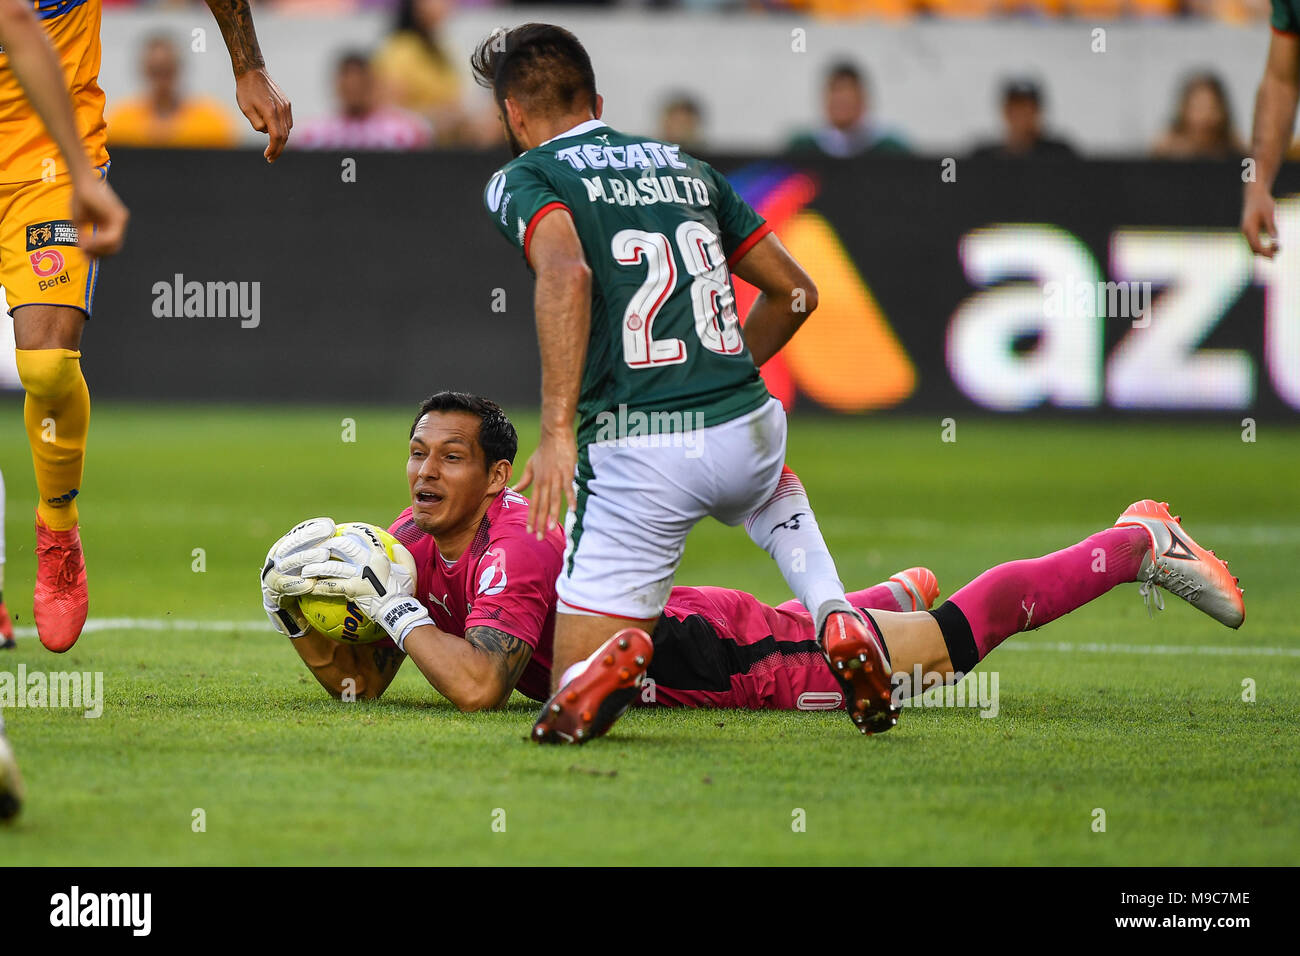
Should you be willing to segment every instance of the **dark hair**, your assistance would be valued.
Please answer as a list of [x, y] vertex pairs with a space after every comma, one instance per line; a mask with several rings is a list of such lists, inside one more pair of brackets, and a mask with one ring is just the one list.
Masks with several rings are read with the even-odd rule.
[[865, 90], [869, 85], [866, 75], [857, 65], [847, 59], [834, 62], [826, 73], [825, 86], [829, 87], [833, 83], [840, 80], [849, 80]]
[[1192, 95], [1197, 88], [1203, 87], [1209, 90], [1216, 100], [1221, 113], [1220, 119], [1216, 129], [1216, 138], [1222, 147], [1231, 150], [1236, 148], [1235, 125], [1231, 103], [1223, 82], [1219, 75], [1209, 70], [1201, 70], [1188, 75], [1183, 79], [1178, 96], [1176, 111], [1170, 124], [1171, 129], [1179, 134], [1186, 131], [1186, 111]]
[[358, 49], [351, 49], [343, 52], [337, 57], [335, 65], [335, 74], [341, 74], [347, 69], [358, 68], [369, 70], [371, 66], [369, 55], [365, 51]]
[[1007, 79], [1002, 83], [1001, 100], [1003, 106], [1015, 100], [1022, 100], [1031, 102], [1042, 108], [1044, 104], [1044, 93], [1041, 85], [1036, 79], [1026, 76], [1015, 76]]
[[480, 423], [478, 441], [485, 454], [486, 463], [489, 467], [499, 460], [507, 460], [513, 464], [518, 449], [518, 437], [515, 428], [503, 410], [492, 400], [463, 392], [445, 390], [435, 393], [423, 401], [413, 421], [410, 432], [411, 438], [422, 416], [430, 412], [465, 412], [477, 416]]
[[515, 99], [531, 112], [554, 115], [588, 106], [594, 110], [596, 101], [595, 76], [588, 54], [576, 36], [561, 27], [542, 23], [528, 23], [507, 31], [497, 30], [484, 39], [471, 57], [471, 66], [479, 85], [491, 89], [499, 105], [508, 97]]
[[449, 61], [440, 43], [441, 38], [426, 31], [415, 16], [415, 0], [400, 0], [396, 10], [396, 14], [392, 34], [407, 34], [417, 39], [428, 54], [445, 64]]

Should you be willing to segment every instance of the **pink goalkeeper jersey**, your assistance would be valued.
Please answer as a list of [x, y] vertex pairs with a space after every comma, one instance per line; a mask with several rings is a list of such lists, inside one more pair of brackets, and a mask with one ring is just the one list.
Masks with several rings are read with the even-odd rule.
[[[774, 609], [745, 592], [713, 587], [674, 587], [655, 635], [655, 656], [649, 671], [657, 686], [653, 700], [638, 698], [637, 705], [771, 709], [827, 709], [843, 705], [838, 685], [822, 657], [808, 612], [792, 600]], [[416, 596], [442, 631], [461, 637], [474, 626], [493, 627], [530, 645], [534, 651], [516, 689], [538, 702], [548, 699], [556, 609], [556, 582], [563, 562], [564, 534], [554, 527], [540, 543], [525, 527], [528, 500], [507, 489], [489, 507], [471, 546], [455, 563], [444, 562], [433, 538], [416, 528], [408, 507], [388, 529], [412, 552], [418, 568]], [[855, 592], [849, 599], [866, 598], [873, 592]], [[891, 604], [860, 604], [895, 609]]]
[[445, 562], [433, 538], [416, 528], [408, 507], [388, 530], [412, 552], [417, 566], [416, 598], [428, 609], [439, 630], [462, 637], [470, 627], [481, 626], [495, 628], [528, 644], [534, 651], [516, 687], [522, 693], [538, 701], [548, 698], [556, 600], [555, 587], [565, 550], [563, 531], [554, 527], [540, 543], [525, 527], [528, 501], [508, 488], [489, 507], [472, 544], [455, 562]]

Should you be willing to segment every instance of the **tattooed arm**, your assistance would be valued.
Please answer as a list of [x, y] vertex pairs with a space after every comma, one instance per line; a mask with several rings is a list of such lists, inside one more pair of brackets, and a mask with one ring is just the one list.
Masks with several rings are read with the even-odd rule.
[[284, 148], [293, 125], [291, 105], [266, 70], [257, 39], [248, 0], [205, 0], [218, 24], [230, 55], [236, 83], [237, 104], [255, 130], [268, 133], [269, 141], [264, 153], [268, 162], [274, 162]]
[[395, 676], [406, 656], [397, 648], [386, 645], [347, 645], [330, 639], [316, 632], [309, 632], [302, 637], [289, 641], [321, 685], [335, 698], [340, 698], [345, 691], [352, 691], [357, 699], [375, 699], [382, 695]]
[[507, 701], [531, 657], [532, 647], [522, 640], [497, 629], [485, 626], [470, 627], [463, 639], [428, 625], [414, 629], [407, 637], [405, 643], [406, 652], [433, 686], [461, 710], [467, 712], [500, 707]]

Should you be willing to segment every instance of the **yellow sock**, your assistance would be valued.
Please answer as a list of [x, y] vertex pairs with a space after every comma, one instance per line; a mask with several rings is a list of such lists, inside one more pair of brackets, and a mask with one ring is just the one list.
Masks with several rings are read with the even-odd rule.
[[26, 392], [24, 419], [31, 447], [39, 498], [37, 514], [53, 530], [68, 530], [78, 523], [78, 514], [75, 499], [81, 485], [90, 408], [88, 389], [80, 367], [81, 352], [63, 349], [16, 350], [15, 355], [19, 376]]

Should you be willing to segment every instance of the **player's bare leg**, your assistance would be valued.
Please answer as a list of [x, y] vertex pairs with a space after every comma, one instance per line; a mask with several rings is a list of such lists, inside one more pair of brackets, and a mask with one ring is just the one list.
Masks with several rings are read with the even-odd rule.
[[34, 598], [34, 617], [41, 643], [54, 652], [67, 651], [79, 638], [88, 610], [88, 593], [75, 498], [80, 490], [89, 413], [89, 397], [79, 363], [79, 347], [86, 316], [80, 310], [67, 306], [25, 304], [13, 310], [18, 370], [26, 395], [24, 414], [40, 496], [36, 518], [38, 567]]
[[658, 619], [634, 620], [610, 617], [559, 613], [556, 617], [552, 673], [552, 696], [543, 706], [532, 732], [532, 739], [539, 743], [584, 743], [604, 734], [631, 704], [653, 656], [653, 645], [650, 638]]

